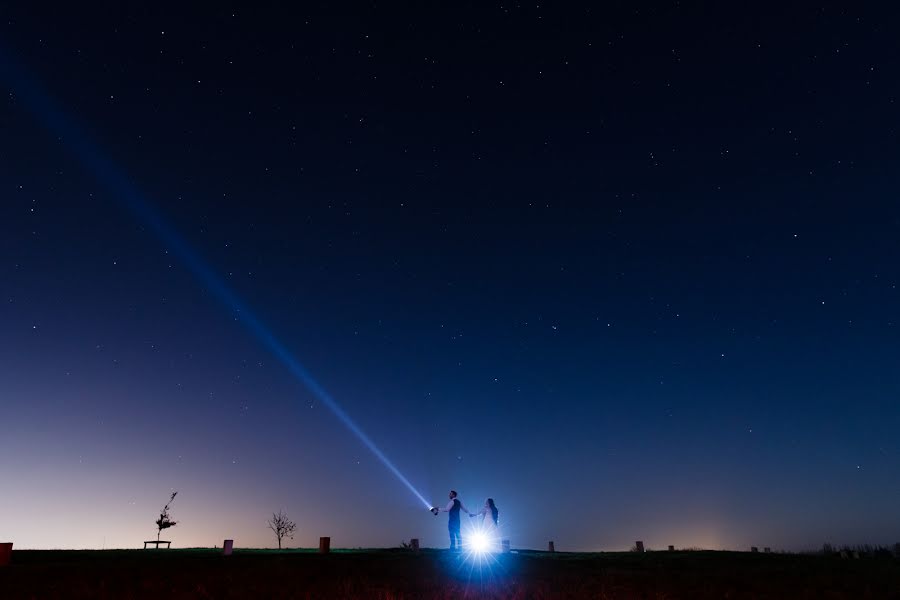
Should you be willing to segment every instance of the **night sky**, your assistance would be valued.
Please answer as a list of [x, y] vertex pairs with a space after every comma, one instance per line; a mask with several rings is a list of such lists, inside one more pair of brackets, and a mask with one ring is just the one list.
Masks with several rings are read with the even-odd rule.
[[299, 524], [291, 546], [311, 546], [327, 534], [335, 547], [396, 546], [414, 536], [429, 546], [446, 546], [446, 515], [435, 518], [286, 363], [300, 364], [429, 502], [444, 503], [452, 487], [470, 509], [493, 496], [512, 546], [576, 550], [627, 549], [639, 538], [649, 547], [817, 549], [823, 543], [892, 543], [900, 539], [900, 201], [900, 8], [786, 3], [775, 9], [728, 3], [448, 4], [295, 4], [265, 7], [121, 2], [90, 5], [5, 3], [0, 10], [0, 535], [20, 548], [135, 547], [157, 535], [154, 521], [173, 490], [176, 527], [162, 534], [176, 546], [276, 546], [264, 520], [282, 508]]

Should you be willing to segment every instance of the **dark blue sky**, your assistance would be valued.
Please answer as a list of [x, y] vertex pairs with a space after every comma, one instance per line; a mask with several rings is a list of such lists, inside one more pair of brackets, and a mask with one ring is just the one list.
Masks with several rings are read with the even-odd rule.
[[[175, 488], [176, 545], [275, 545], [264, 519], [282, 507], [299, 523], [298, 546], [331, 534], [336, 546], [386, 546], [416, 536], [429, 545], [444, 545], [445, 529], [246, 325], [249, 308], [431, 502], [443, 501], [452, 486], [471, 508], [492, 495], [513, 545], [582, 550], [627, 548], [638, 538], [653, 546], [813, 548], [823, 543], [892, 543], [900, 537], [898, 362], [900, 251], [897, 160], [900, 51], [898, 12], [833, 5], [766, 10], [676, 3], [603, 7], [498, 4], [400, 9], [369, 5], [280, 7], [126, 5], [1, 8], [0, 224], [0, 535], [23, 547], [129, 547], [153, 536], [156, 512]], [[134, 212], [134, 191], [248, 307], [236, 310], [187, 264], [177, 241]]]

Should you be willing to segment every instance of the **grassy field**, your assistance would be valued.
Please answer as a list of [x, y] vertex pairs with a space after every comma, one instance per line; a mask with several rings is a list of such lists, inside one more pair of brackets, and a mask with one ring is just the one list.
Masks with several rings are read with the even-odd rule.
[[673, 552], [576, 554], [525, 552], [498, 556], [480, 563], [441, 551], [424, 550], [419, 554], [399, 550], [337, 551], [325, 556], [309, 551], [236, 550], [232, 557], [224, 557], [210, 548], [185, 550], [13, 551], [13, 564], [0, 568], [0, 599], [151, 599], [209, 598], [396, 599], [516, 598], [521, 599], [592, 598], [600, 599], [811, 598], [849, 599], [882, 598], [900, 599], [900, 560], [889, 557], [842, 559], [838, 556], [759, 554], [724, 552]]

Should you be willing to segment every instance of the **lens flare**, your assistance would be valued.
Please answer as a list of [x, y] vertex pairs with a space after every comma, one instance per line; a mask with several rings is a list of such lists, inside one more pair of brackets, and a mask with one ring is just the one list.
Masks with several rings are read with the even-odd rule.
[[489, 552], [491, 549], [492, 542], [486, 534], [477, 530], [469, 536], [468, 545], [470, 552], [474, 554], [483, 554]]
[[111, 157], [92, 141], [87, 129], [71, 118], [35, 80], [28, 72], [12, 60], [9, 53], [0, 48], [0, 75], [42, 125], [52, 134], [67, 143], [87, 170], [115, 196], [175, 254], [201, 283], [233, 314], [239, 316], [239, 320], [282, 364], [297, 379], [353, 433], [362, 443], [427, 509], [432, 507], [412, 484], [287, 348], [264, 323], [215, 272], [212, 268], [162, 216], [152, 203], [148, 201]]

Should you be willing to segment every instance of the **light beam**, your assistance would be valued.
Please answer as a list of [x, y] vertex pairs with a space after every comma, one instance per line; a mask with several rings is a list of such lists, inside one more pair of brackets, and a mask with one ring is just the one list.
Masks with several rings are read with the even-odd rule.
[[263, 322], [215, 272], [212, 268], [164, 218], [151, 202], [146, 199], [118, 165], [92, 141], [87, 129], [67, 114], [26, 70], [16, 63], [4, 49], [0, 48], [0, 75], [15, 95], [47, 130], [69, 146], [88, 171], [159, 237], [222, 304], [240, 316], [239, 320], [288, 370], [298, 380], [347, 427], [380, 462], [428, 509], [432, 506], [371, 439]]

